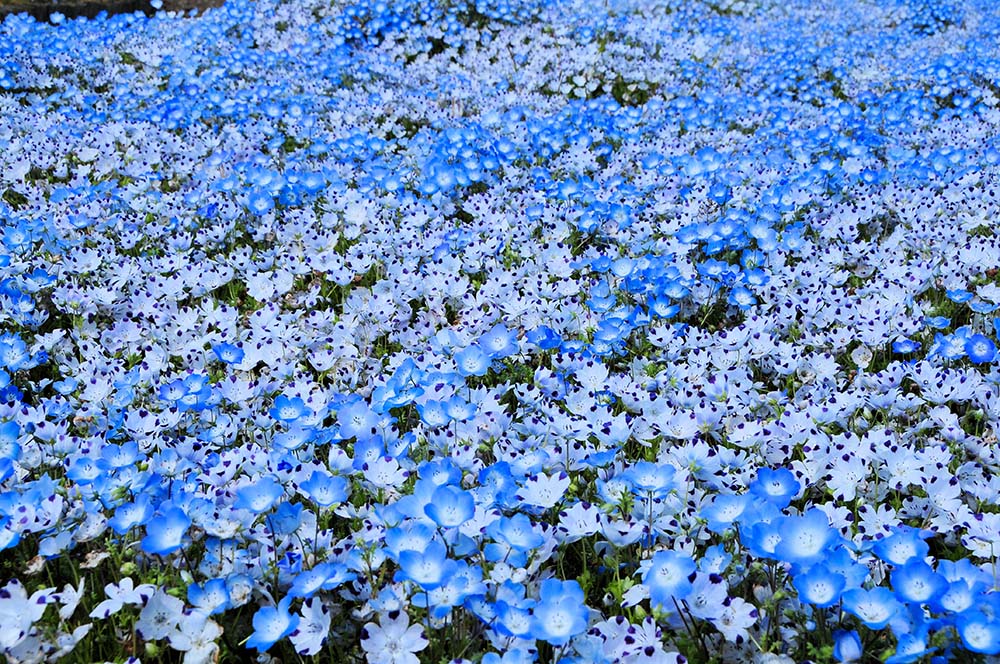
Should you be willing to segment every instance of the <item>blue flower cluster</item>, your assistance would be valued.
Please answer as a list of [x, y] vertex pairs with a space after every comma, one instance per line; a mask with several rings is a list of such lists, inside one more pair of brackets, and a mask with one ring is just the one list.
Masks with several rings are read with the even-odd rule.
[[12, 14], [0, 29], [0, 653], [11, 662], [171, 657], [176, 650], [187, 664], [252, 657], [326, 661], [591, 662], [941, 662], [1000, 657], [1000, 247], [994, 221], [1000, 213], [1000, 18], [990, 0], [803, 1], [751, 0], [433, 0], [234, 0], [196, 16], [166, 12], [41, 22]]

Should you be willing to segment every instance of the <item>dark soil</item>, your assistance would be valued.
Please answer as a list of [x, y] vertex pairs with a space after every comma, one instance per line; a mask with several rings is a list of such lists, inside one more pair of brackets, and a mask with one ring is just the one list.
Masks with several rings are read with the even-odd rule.
[[[0, 19], [10, 14], [27, 13], [40, 21], [48, 21], [51, 14], [58, 12], [62, 14], [68, 19], [79, 17], [94, 18], [103, 11], [109, 14], [129, 13], [140, 11], [148, 15], [153, 15], [156, 11], [150, 4], [150, 0], [66, 0], [56, 3], [34, 0], [0, 0]], [[178, 11], [186, 13], [193, 9], [200, 13], [204, 9], [221, 6], [225, 0], [164, 0], [162, 9], [168, 11]]]

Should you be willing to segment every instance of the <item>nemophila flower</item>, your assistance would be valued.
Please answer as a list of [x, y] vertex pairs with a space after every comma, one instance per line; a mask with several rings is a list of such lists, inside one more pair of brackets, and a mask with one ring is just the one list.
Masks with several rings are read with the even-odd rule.
[[965, 339], [965, 352], [972, 363], [977, 364], [985, 364], [993, 362], [997, 355], [997, 348], [994, 342], [987, 337], [981, 334], [974, 334]]
[[365, 624], [361, 633], [361, 645], [370, 664], [419, 664], [419, 658], [415, 653], [422, 651], [429, 643], [423, 634], [423, 628], [420, 624], [410, 625], [407, 613], [402, 611], [392, 611], [385, 614], [380, 615], [378, 624], [371, 622]]
[[948, 289], [945, 294], [950, 300], [956, 303], [965, 303], [972, 299], [973, 295], [971, 292], [963, 289]]
[[727, 297], [727, 302], [743, 311], [747, 311], [757, 303], [757, 299], [751, 290], [744, 286], [740, 285], [731, 290]]
[[749, 488], [751, 494], [771, 502], [781, 509], [787, 507], [800, 490], [800, 484], [789, 470], [782, 468], [775, 469], [761, 468], [758, 472], [756, 478], [750, 483]]
[[318, 654], [329, 636], [332, 617], [332, 612], [325, 602], [318, 598], [309, 598], [303, 602], [300, 612], [300, 618], [294, 631], [288, 636], [297, 653], [309, 657]]
[[455, 571], [443, 584], [432, 590], [415, 594], [412, 600], [414, 606], [428, 609], [432, 617], [436, 620], [443, 620], [450, 614], [453, 608], [464, 603], [467, 597], [471, 594], [481, 595], [486, 591], [486, 587], [482, 580], [482, 571], [478, 568], [460, 562]]
[[866, 627], [876, 630], [883, 628], [893, 619], [903, 607], [892, 591], [882, 587], [876, 587], [868, 590], [857, 588], [845, 591], [842, 596], [843, 610], [858, 618]]
[[354, 445], [354, 457], [352, 461], [351, 467], [356, 470], [362, 470], [365, 465], [376, 461], [381, 457], [387, 456], [384, 441], [380, 436], [371, 436], [357, 441]]
[[811, 604], [820, 608], [827, 608], [838, 602], [846, 584], [846, 578], [842, 575], [831, 571], [823, 562], [819, 562], [804, 572], [796, 575], [793, 579], [793, 584], [801, 601]]
[[457, 372], [464, 377], [485, 375], [489, 369], [491, 364], [491, 358], [483, 349], [479, 344], [472, 344], [454, 354]]
[[272, 440], [273, 445], [277, 448], [289, 451], [298, 450], [312, 441], [316, 433], [314, 429], [296, 422], [291, 424], [287, 430], [275, 434]]
[[932, 610], [942, 613], [959, 614], [973, 607], [980, 593], [985, 590], [985, 586], [971, 585], [966, 580], [957, 580], [947, 584], [946, 588], [930, 600], [930, 606]]
[[155, 591], [146, 602], [135, 625], [136, 631], [143, 640], [154, 641], [166, 638], [177, 627], [183, 616], [184, 602], [170, 595], [162, 588]]
[[249, 193], [246, 200], [246, 207], [253, 213], [257, 215], [261, 215], [265, 214], [273, 209], [275, 204], [274, 199], [271, 194], [264, 190], [256, 189]]
[[245, 644], [247, 648], [254, 648], [261, 652], [267, 651], [278, 641], [292, 633], [297, 627], [300, 617], [289, 612], [292, 596], [286, 596], [275, 606], [265, 606], [257, 610], [252, 618], [253, 632]]
[[101, 459], [100, 463], [105, 467], [112, 470], [117, 470], [133, 466], [139, 459], [141, 455], [139, 450], [138, 443], [134, 441], [129, 441], [121, 445], [113, 444], [105, 445], [101, 450]]
[[741, 542], [752, 555], [761, 558], [776, 558], [775, 550], [782, 538], [780, 517], [770, 522], [762, 521], [753, 522], [741, 531]]
[[817, 561], [825, 555], [827, 547], [834, 541], [835, 532], [830, 526], [829, 519], [825, 512], [817, 508], [812, 508], [800, 516], [789, 516], [782, 519], [779, 525], [781, 537], [774, 550], [776, 556], [783, 561], [796, 564], [809, 564]]
[[437, 400], [428, 400], [423, 403], [415, 405], [422, 421], [428, 427], [434, 428], [447, 426], [452, 420], [449, 414], [445, 403]]
[[305, 507], [300, 503], [294, 503], [285, 501], [278, 504], [268, 519], [268, 524], [272, 531], [277, 535], [289, 535], [295, 532], [302, 522]]
[[236, 499], [233, 505], [238, 509], [245, 509], [257, 514], [265, 512], [271, 509], [284, 492], [283, 488], [272, 476], [264, 476], [249, 484], [239, 487], [236, 491]]
[[589, 608], [586, 606], [584, 594], [578, 582], [574, 581], [560, 581], [556, 579], [545, 579], [540, 586], [538, 603], [533, 607], [531, 633], [534, 638], [545, 641], [556, 646], [565, 645], [569, 640], [585, 631], [588, 625]]
[[479, 338], [478, 343], [491, 359], [502, 359], [518, 352], [517, 335], [508, 329], [503, 323], [498, 323]]
[[711, 503], [701, 509], [700, 516], [705, 519], [707, 528], [715, 533], [721, 533], [732, 527], [737, 520], [745, 513], [750, 504], [750, 497], [746, 494], [719, 494], [714, 496]]
[[132, 577], [125, 577], [117, 584], [107, 584], [104, 588], [106, 599], [99, 603], [89, 614], [91, 618], [105, 619], [121, 610], [125, 605], [145, 605], [156, 591], [156, 587], [151, 584], [142, 584], [135, 586]]
[[217, 358], [222, 362], [228, 365], [233, 365], [241, 363], [245, 355], [244, 351], [239, 346], [225, 342], [221, 342], [212, 346], [212, 349]]
[[15, 421], [0, 422], [0, 459], [15, 461], [19, 460], [21, 456], [21, 447], [18, 441], [21, 434], [21, 426]]
[[973, 652], [988, 655], [1000, 655], [1000, 622], [995, 616], [989, 617], [984, 613], [976, 611], [969, 611], [957, 616], [955, 627], [964, 647]]
[[300, 489], [314, 502], [321, 507], [328, 507], [345, 502], [348, 495], [348, 482], [344, 477], [317, 470], [312, 473], [308, 479], [300, 484]]
[[503, 561], [513, 566], [523, 566], [527, 559], [527, 553], [542, 545], [545, 540], [544, 536], [536, 530], [529, 517], [522, 513], [517, 513], [511, 517], [503, 516], [489, 524], [486, 528], [485, 534], [494, 541], [485, 545], [483, 552], [486, 559], [492, 562]]
[[241, 573], [230, 573], [226, 578], [226, 584], [233, 607], [239, 607], [248, 603], [252, 596], [254, 588], [254, 582], [247, 574]]
[[546, 509], [553, 507], [561, 501], [570, 484], [570, 477], [564, 472], [551, 475], [541, 473], [529, 476], [517, 493], [517, 498], [525, 504]]
[[895, 652], [885, 660], [885, 664], [912, 664], [935, 652], [935, 648], [928, 648], [927, 639], [928, 630], [926, 626], [911, 633], [898, 635]]
[[433, 520], [439, 527], [446, 528], [458, 527], [473, 517], [475, 510], [475, 501], [473, 495], [467, 491], [450, 485], [444, 485], [437, 488], [432, 495], [431, 502], [424, 507], [425, 514]]
[[103, 471], [97, 461], [88, 457], [78, 456], [71, 461], [69, 466], [66, 471], [66, 476], [79, 485], [89, 485], [103, 475]]
[[741, 643], [749, 636], [749, 630], [757, 621], [758, 611], [755, 606], [738, 597], [734, 598], [727, 597], [723, 603], [723, 607], [718, 616], [711, 618], [711, 622], [723, 635], [726, 640], [733, 643]]
[[364, 478], [375, 487], [385, 489], [402, 486], [408, 476], [408, 472], [400, 466], [397, 460], [388, 456], [379, 457], [368, 463], [363, 464], [362, 471]]
[[832, 654], [835, 660], [846, 664], [852, 662], [860, 661], [863, 655], [862, 643], [859, 634], [855, 631], [836, 630], [833, 635], [834, 642]]
[[448, 557], [448, 551], [444, 544], [432, 540], [422, 551], [408, 550], [401, 551], [398, 556], [398, 562], [399, 568], [393, 578], [397, 581], [412, 581], [425, 590], [431, 590], [441, 585], [453, 571], [456, 567], [456, 562]]
[[923, 560], [929, 552], [929, 546], [924, 540], [924, 536], [921, 530], [910, 527], [895, 527], [891, 534], [878, 540], [872, 547], [872, 552], [885, 562], [898, 566], [904, 565], [912, 559]]
[[661, 497], [670, 491], [673, 485], [673, 480], [676, 470], [668, 464], [656, 464], [644, 461], [638, 461], [629, 467], [621, 476], [632, 485], [633, 491], [640, 495], [649, 493], [656, 497]]
[[290, 423], [298, 420], [311, 414], [312, 412], [305, 403], [303, 399], [299, 397], [288, 397], [284, 395], [279, 395], [275, 400], [273, 408], [269, 411], [271, 416], [278, 421], [285, 423]]
[[15, 333], [5, 333], [0, 336], [0, 365], [12, 372], [30, 368], [34, 365], [27, 345], [20, 336]]
[[458, 395], [454, 395], [445, 401], [445, 410], [448, 417], [453, 420], [460, 422], [466, 421], [474, 417], [479, 407], [475, 403], [467, 401]]
[[561, 541], [569, 543], [588, 537], [600, 531], [601, 527], [602, 513], [598, 507], [583, 501], [578, 501], [559, 513], [560, 520], [556, 531], [561, 534]]
[[117, 507], [113, 516], [108, 520], [108, 524], [117, 534], [122, 535], [128, 532], [131, 528], [146, 524], [156, 511], [152, 499], [148, 496], [143, 494], [136, 497], [134, 502], [125, 503]]
[[551, 328], [547, 326], [540, 326], [527, 332], [526, 337], [529, 343], [533, 344], [541, 350], [546, 351], [558, 348], [562, 341], [561, 337]]
[[898, 597], [903, 601], [921, 604], [933, 601], [939, 597], [948, 588], [948, 583], [944, 577], [934, 571], [926, 562], [915, 558], [910, 560], [905, 564], [895, 568], [891, 573], [892, 588]]
[[140, 545], [142, 550], [147, 553], [159, 555], [166, 555], [180, 549], [183, 544], [183, 539], [192, 521], [182, 509], [175, 507], [170, 507], [148, 521], [146, 525], [146, 534]]
[[329, 561], [321, 563], [310, 569], [297, 573], [291, 587], [288, 592], [289, 597], [310, 597], [323, 588], [331, 574], [335, 571], [334, 563]]
[[183, 660], [184, 664], [208, 663], [218, 660], [219, 645], [217, 641], [222, 636], [223, 628], [202, 612], [191, 612], [182, 617], [176, 630], [167, 635], [171, 648], [185, 653]]
[[337, 422], [340, 428], [340, 436], [345, 439], [351, 438], [366, 439], [376, 434], [380, 417], [365, 402], [359, 399], [341, 406], [337, 413]]
[[697, 567], [693, 559], [684, 554], [672, 551], [659, 551], [654, 553], [649, 567], [643, 576], [643, 582], [649, 589], [650, 598], [654, 606], [661, 605], [667, 610], [671, 610], [674, 606], [674, 601], [680, 602], [692, 592], [693, 582]]
[[892, 344], [892, 348], [895, 353], [904, 355], [916, 352], [922, 345], [918, 342], [910, 339], [904, 338], [893, 342]]
[[188, 585], [187, 592], [188, 603], [209, 615], [220, 614], [230, 607], [229, 591], [224, 578], [215, 578], [207, 581], [202, 584], [192, 583]]

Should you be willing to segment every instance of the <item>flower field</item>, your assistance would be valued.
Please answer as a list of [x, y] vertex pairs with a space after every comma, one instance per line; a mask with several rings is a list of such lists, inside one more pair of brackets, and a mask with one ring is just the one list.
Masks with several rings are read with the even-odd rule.
[[989, 0], [232, 0], [202, 13], [4, 19], [0, 31], [0, 653], [9, 662], [74, 662], [662, 663], [1000, 662], [1000, 235], [1000, 13]]

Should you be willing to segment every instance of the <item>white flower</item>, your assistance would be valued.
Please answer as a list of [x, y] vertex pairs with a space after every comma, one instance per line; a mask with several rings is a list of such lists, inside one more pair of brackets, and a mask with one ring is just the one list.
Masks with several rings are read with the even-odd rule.
[[184, 602], [172, 596], [159, 588], [149, 599], [140, 614], [139, 619], [135, 626], [138, 633], [144, 640], [153, 641], [165, 638], [173, 631], [183, 617]]
[[368, 664], [419, 664], [419, 659], [414, 653], [422, 650], [429, 644], [423, 633], [423, 627], [418, 625], [409, 626], [408, 615], [404, 612], [393, 611], [380, 617], [380, 625], [368, 622], [363, 628], [361, 645], [367, 654]]
[[711, 620], [712, 624], [723, 634], [727, 641], [738, 642], [748, 638], [748, 628], [755, 624], [758, 615], [756, 607], [739, 597], [729, 599], [719, 616]]
[[170, 646], [176, 650], [185, 652], [183, 664], [206, 664], [217, 660], [219, 647], [216, 642], [224, 631], [215, 621], [210, 619], [204, 612], [195, 611], [190, 614], [184, 615], [180, 620], [177, 628], [168, 635]]
[[155, 587], [151, 584], [143, 584], [134, 588], [132, 577], [125, 577], [118, 585], [108, 584], [104, 587], [107, 599], [98, 604], [90, 614], [91, 618], [106, 618], [120, 611], [125, 604], [142, 604], [156, 591]]
[[298, 654], [309, 656], [316, 655], [320, 650], [330, 631], [331, 615], [329, 608], [319, 598], [313, 597], [304, 602], [301, 611], [301, 618], [295, 630], [289, 637]]

